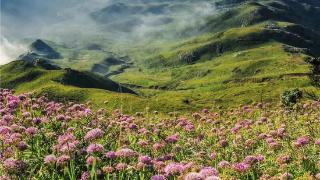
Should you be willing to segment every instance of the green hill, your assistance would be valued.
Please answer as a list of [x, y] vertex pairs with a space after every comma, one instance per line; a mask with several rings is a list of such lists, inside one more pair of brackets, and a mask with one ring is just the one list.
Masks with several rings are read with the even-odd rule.
[[313, 86], [315, 77], [318, 72], [313, 71], [314, 65], [308, 63], [308, 59], [320, 56], [320, 35], [318, 25], [320, 14], [318, 1], [302, 1], [286, 0], [280, 1], [264, 0], [259, 1], [221, 1], [218, 6], [228, 6], [229, 10], [209, 18], [207, 24], [202, 27], [196, 27], [203, 33], [181, 42], [167, 44], [151, 49], [153, 55], [143, 54], [147, 58], [137, 55], [138, 62], [135, 68], [127, 69], [124, 73], [112, 78], [118, 81], [141, 86], [140, 91], [152, 97], [179, 102], [190, 108], [199, 106], [199, 108], [212, 103], [229, 107], [235, 104], [242, 104], [255, 102], [263, 100], [272, 102], [276, 102], [283, 91], [287, 89], [298, 88], [318, 93], [318, 89]]
[[[106, 34], [91, 38], [81, 39], [75, 44], [68, 45], [45, 41], [52, 50], [62, 55], [57, 59], [47, 59], [52, 65], [52, 70], [37, 66], [33, 66], [22, 71], [15, 68], [24, 67], [26, 62], [14, 62], [5, 66], [1, 67], [2, 83], [6, 87], [15, 88], [19, 92], [34, 90], [41, 93], [48, 93], [54, 97], [72, 99], [83, 102], [89, 100], [100, 105], [107, 99], [116, 102], [121, 98], [126, 98], [125, 103], [119, 103], [115, 106], [119, 107], [128, 104], [129, 109], [140, 111], [147, 107], [153, 110], [167, 111], [184, 111], [195, 110], [205, 107], [236, 107], [240, 104], [244, 104], [262, 101], [277, 102], [282, 92], [289, 89], [297, 88], [319, 95], [319, 74], [320, 38], [320, 2], [316, 0], [221, 0], [217, 1], [201, 0], [201, 3], [215, 4], [216, 11], [209, 16], [202, 17], [197, 22], [184, 27], [175, 28], [174, 24], [178, 21], [178, 16], [183, 10], [182, 6], [186, 6], [190, 9], [197, 8], [197, 1], [158, 1], [154, 0], [141, 3], [126, 1], [117, 2], [90, 14], [93, 19], [105, 28]], [[127, 20], [149, 16], [173, 18], [173, 21], [161, 26], [164, 30], [159, 34], [141, 39], [129, 40], [127, 36], [122, 37], [105, 27], [111, 26], [117, 29], [119, 24], [127, 24]], [[54, 69], [55, 65], [65, 68], [72, 68], [80, 71], [68, 69]], [[117, 94], [120, 90], [125, 92], [139, 95]], [[96, 73], [109, 78], [104, 78], [91, 73]], [[130, 27], [139, 26], [138, 22]], [[122, 39], [115, 44], [116, 38]], [[169, 34], [171, 38], [162, 38]], [[113, 22], [107, 21], [109, 17]], [[119, 86], [116, 82], [123, 84]]]
[[[26, 61], [18, 60], [20, 61], [14, 61], [0, 67], [1, 81], [1, 88], [11, 88], [16, 89], [17, 93], [21, 93], [33, 90], [35, 94], [40, 95], [46, 94], [51, 100], [66, 101], [70, 101], [83, 102], [92, 101], [102, 107], [105, 101], [109, 101], [108, 106], [115, 108], [125, 107], [129, 108], [129, 104], [123, 103], [127, 100], [141, 102], [141, 99], [137, 97], [136, 93], [130, 89], [123, 86], [109, 79], [89, 72], [85, 72], [68, 69], [63, 69], [57, 66], [51, 64], [44, 60]], [[139, 108], [139, 104], [135, 105]]]

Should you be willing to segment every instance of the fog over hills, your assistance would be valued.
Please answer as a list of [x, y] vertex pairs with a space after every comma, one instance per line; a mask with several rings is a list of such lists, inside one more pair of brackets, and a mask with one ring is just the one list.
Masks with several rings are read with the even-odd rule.
[[54, 0], [50, 1], [36, 0], [1, 0], [1, 43], [1, 64], [2, 64], [22, 53], [30, 41], [38, 38], [75, 45], [81, 41], [99, 36], [110, 39], [114, 42], [137, 40], [142, 41], [151, 36], [153, 37], [170, 38], [174, 37], [184, 29], [202, 23], [204, 17], [214, 14], [216, 11], [213, 1], [202, 0], [198, 1], [188, 0], [189, 1], [173, 0], [119, 0]]

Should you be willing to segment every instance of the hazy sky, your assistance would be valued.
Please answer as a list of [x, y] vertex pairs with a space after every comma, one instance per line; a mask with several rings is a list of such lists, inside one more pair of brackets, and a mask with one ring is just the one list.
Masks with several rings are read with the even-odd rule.
[[[100, 33], [105, 33], [111, 27], [105, 28], [91, 18], [90, 13], [95, 12], [113, 3], [126, 2], [131, 2], [132, 5], [141, 0], [78, 0], [0, 0], [1, 4], [1, 27], [0, 40], [1, 44], [0, 49], [0, 64], [3, 64], [13, 59], [18, 55], [26, 51], [26, 45], [22, 40], [29, 38], [40, 38], [55, 41], [64, 41], [71, 37], [80, 39], [82, 37], [96, 35]], [[181, 11], [174, 15], [175, 20], [174, 28], [181, 29], [193, 23], [199, 23], [202, 17], [209, 15], [215, 12], [215, 7], [203, 0], [198, 0], [195, 7], [185, 11]], [[159, 18], [165, 15], [145, 14], [138, 17], [140, 24], [129, 31], [113, 38], [119, 38], [130, 39], [131, 37], [140, 38], [144, 38], [149, 34], [158, 31], [163, 31], [165, 27], [158, 26], [155, 24]], [[162, 2], [167, 0], [142, 0], [148, 2]], [[181, 2], [181, 0], [168, 0], [168, 2]]]
[[6, 63], [14, 58], [18, 55], [26, 51], [26, 44], [24, 44], [22, 40], [26, 38], [41, 38], [55, 40], [55, 38], [63, 39], [63, 36], [68, 37], [68, 36], [85, 32], [93, 32], [96, 24], [89, 18], [88, 14], [101, 8], [108, 5], [109, 1], [107, 0], [1, 0], [1, 23], [0, 44], [1, 42], [0, 51], [0, 64]]

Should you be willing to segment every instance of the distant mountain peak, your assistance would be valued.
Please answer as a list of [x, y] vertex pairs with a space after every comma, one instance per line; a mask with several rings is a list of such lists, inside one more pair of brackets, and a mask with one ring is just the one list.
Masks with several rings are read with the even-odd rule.
[[61, 58], [61, 55], [46, 43], [40, 39], [38, 39], [32, 43], [29, 48], [31, 52], [43, 57], [50, 59], [57, 59]]
[[49, 45], [47, 43], [40, 39], [37, 39], [29, 45], [28, 50], [29, 51], [24, 53], [18, 57], [18, 60], [32, 61], [40, 59], [59, 59], [63, 57]]

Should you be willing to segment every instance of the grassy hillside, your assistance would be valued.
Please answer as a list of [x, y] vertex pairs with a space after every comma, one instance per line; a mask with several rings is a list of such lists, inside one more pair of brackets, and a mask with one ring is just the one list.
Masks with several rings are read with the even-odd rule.
[[[54, 59], [49, 62], [64, 68], [70, 67], [79, 70], [91, 71], [109, 78], [135, 91], [140, 96], [107, 92], [104, 90], [119, 91], [119, 87], [110, 80], [86, 73], [62, 69], [49, 71], [37, 68], [17, 73], [13, 77], [11, 71], [7, 70], [10, 64], [1, 68], [3, 83], [22, 92], [33, 90], [50, 94], [54, 97], [72, 99], [83, 101], [91, 100], [96, 104], [101, 105], [106, 99], [113, 101], [114, 106], [127, 106], [127, 109], [142, 111], [147, 107], [152, 110], [171, 111], [182, 111], [197, 110], [204, 107], [235, 107], [242, 104], [264, 101], [271, 102], [277, 102], [282, 92], [289, 89], [299, 88], [307, 92], [311, 92], [319, 95], [318, 78], [320, 73], [319, 62], [314, 59], [320, 55], [320, 31], [319, 27], [320, 15], [320, 5], [319, 1], [294, 0], [224, 0], [222, 1], [209, 1], [216, 4], [217, 12], [208, 17], [202, 17], [200, 24], [189, 26], [179, 32], [173, 31], [168, 23], [165, 33], [170, 31], [173, 38], [160, 41], [150, 38], [132, 41], [124, 37], [113, 35], [122, 40], [116, 43], [110, 37], [113, 33], [90, 38], [82, 39], [78, 42], [66, 44], [43, 41], [61, 55], [60, 59]], [[112, 12], [112, 16], [117, 16], [117, 11], [106, 11], [106, 9], [124, 7], [115, 21], [121, 21], [127, 18], [127, 14], [133, 13], [138, 16], [150, 14], [164, 13], [156, 11], [158, 6], [165, 9], [173, 7], [168, 0], [156, 3], [152, 1], [147, 3], [145, 8], [142, 3], [137, 5], [113, 4], [91, 15], [97, 18]], [[186, 5], [195, 7], [195, 1], [188, 1]], [[123, 103], [119, 103], [119, 98], [125, 99]], [[184, 5], [178, 0], [176, 5]], [[132, 92], [124, 87], [127, 92]]]
[[[1, 88], [14, 88], [18, 94], [32, 90], [37, 94], [47, 94], [49, 98], [53, 100], [83, 102], [93, 101], [96, 105], [101, 107], [105, 106], [115, 108], [124, 108], [129, 111], [132, 107], [139, 109], [143, 108], [138, 103], [144, 100], [138, 98], [135, 92], [109, 79], [87, 72], [76, 71], [71, 69], [63, 69], [49, 64], [45, 61], [15, 61], [0, 67], [1, 83]], [[131, 102], [135, 105], [130, 104], [124, 102]]]
[[[310, 78], [314, 66], [307, 62], [308, 58], [320, 56], [320, 36], [316, 22], [319, 15], [319, 3], [312, 1], [268, 1], [245, 1], [229, 3], [230, 10], [211, 17], [205, 27], [200, 27], [204, 34], [173, 44], [167, 44], [151, 49], [148, 57], [147, 53], [142, 56], [137, 55], [138, 62], [134, 68], [129, 69], [125, 72], [112, 78], [118, 81], [138, 85], [138, 89], [142, 94], [167, 101], [181, 103], [190, 108], [206, 106], [213, 104], [221, 105], [228, 107], [238, 104], [257, 102], [261, 100], [275, 102], [284, 90], [297, 87], [312, 92], [319, 93], [318, 88], [313, 87]], [[219, 5], [225, 7], [227, 2], [223, 1]]]

